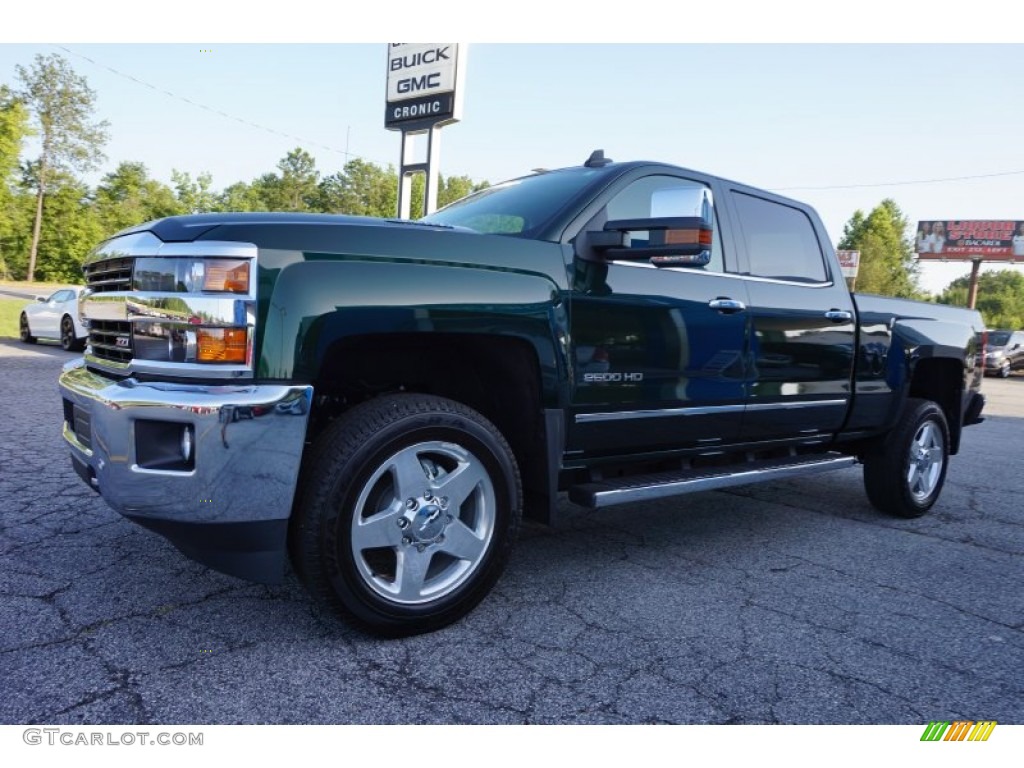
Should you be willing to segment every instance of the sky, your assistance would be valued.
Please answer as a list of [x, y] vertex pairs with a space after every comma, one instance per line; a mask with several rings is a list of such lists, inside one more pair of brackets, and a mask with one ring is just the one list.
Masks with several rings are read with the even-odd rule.
[[[679, 34], [679, 42], [569, 43], [471, 42], [467, 49], [464, 120], [442, 130], [441, 173], [495, 182], [543, 168], [581, 164], [594, 148], [617, 160], [658, 160], [719, 175], [791, 196], [817, 208], [835, 244], [854, 210], [867, 211], [890, 196], [910, 219], [1024, 219], [1024, 42], [952, 44], [947, 36], [908, 30], [911, 43], [867, 44], [850, 38], [820, 43], [778, 41], [834, 38], [826, 26], [796, 35], [736, 33], [741, 42], [703, 44]], [[106, 164], [88, 179], [92, 184], [122, 161], [144, 161], [152, 176], [169, 184], [172, 170], [212, 173], [215, 189], [269, 172], [290, 149], [301, 146], [315, 156], [321, 175], [339, 171], [350, 157], [398, 165], [400, 134], [383, 129], [387, 45], [332, 38], [341, 42], [269, 42], [294, 38], [292, 26], [271, 25], [274, 35], [243, 30], [216, 33], [214, 41], [194, 39], [194, 28], [169, 28], [160, 42], [132, 43], [153, 28], [143, 25], [97, 36], [94, 25], [63, 31], [60, 43], [24, 42], [0, 32], [0, 82], [16, 86], [15, 65], [29, 65], [36, 54], [62, 54], [97, 93], [97, 117], [111, 123]], [[969, 270], [969, 263], [924, 264], [922, 286], [934, 292]], [[435, 33], [460, 32], [472, 42], [474, 27], [424, 30]], [[393, 28], [380, 18], [371, 27], [383, 38]], [[306, 24], [314, 40], [323, 25]], [[420, 30], [396, 27], [395, 34], [411, 35]]]

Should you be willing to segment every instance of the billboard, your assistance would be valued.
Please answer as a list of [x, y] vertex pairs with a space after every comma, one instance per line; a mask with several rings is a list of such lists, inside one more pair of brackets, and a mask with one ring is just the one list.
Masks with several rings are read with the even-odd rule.
[[1024, 261], [1024, 221], [1002, 220], [934, 220], [919, 222], [915, 239], [915, 248], [920, 260], [937, 260], [956, 259], [1002, 262]]
[[424, 43], [420, 44], [390, 43], [388, 46], [385, 127], [394, 130], [404, 130], [437, 124], [444, 124], [458, 121], [461, 116], [461, 83], [464, 78], [464, 66], [460, 66], [460, 45], [455, 43]]

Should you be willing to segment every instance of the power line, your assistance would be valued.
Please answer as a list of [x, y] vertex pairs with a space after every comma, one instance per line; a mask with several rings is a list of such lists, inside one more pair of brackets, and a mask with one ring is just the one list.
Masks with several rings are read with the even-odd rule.
[[324, 144], [278, 130], [243, 118], [228, 114], [223, 111], [192, 100], [121, 71], [60, 45], [54, 45], [59, 49], [119, 76], [149, 89], [208, 112], [266, 132], [294, 140], [306, 145], [317, 147], [339, 154], [349, 159], [356, 159], [369, 160], [362, 156]]
[[929, 179], [858, 184], [819, 186], [800, 186], [777, 188], [772, 191], [822, 190], [868, 188], [911, 185], [950, 182], [1020, 175], [1024, 174], [1024, 170], [1004, 172]]

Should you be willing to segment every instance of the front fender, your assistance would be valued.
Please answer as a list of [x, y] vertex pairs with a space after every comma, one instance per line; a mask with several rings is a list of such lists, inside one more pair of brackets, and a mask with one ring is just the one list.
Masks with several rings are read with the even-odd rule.
[[280, 271], [268, 304], [259, 355], [258, 374], [263, 379], [314, 381], [327, 350], [347, 337], [380, 334], [486, 334], [517, 337], [529, 342], [537, 354], [546, 398], [556, 396], [558, 373], [565, 366], [564, 340], [569, 332], [560, 287], [545, 275], [461, 264], [374, 259], [343, 259], [293, 262]]

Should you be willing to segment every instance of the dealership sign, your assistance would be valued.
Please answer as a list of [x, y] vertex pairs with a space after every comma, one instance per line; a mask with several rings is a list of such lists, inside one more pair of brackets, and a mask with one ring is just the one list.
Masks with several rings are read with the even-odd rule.
[[915, 240], [915, 248], [920, 260], [938, 260], [955, 259], [1007, 262], [1024, 259], [1024, 221], [1004, 220], [935, 220], [919, 222]]
[[860, 251], [850, 250], [837, 250], [836, 252], [840, 265], [843, 277], [848, 278], [856, 278], [858, 273], [860, 255]]
[[424, 43], [420, 44], [390, 43], [388, 47], [385, 127], [394, 131], [433, 125], [441, 125], [458, 121], [461, 116], [461, 83], [465, 73], [459, 62], [460, 45], [455, 43]]

